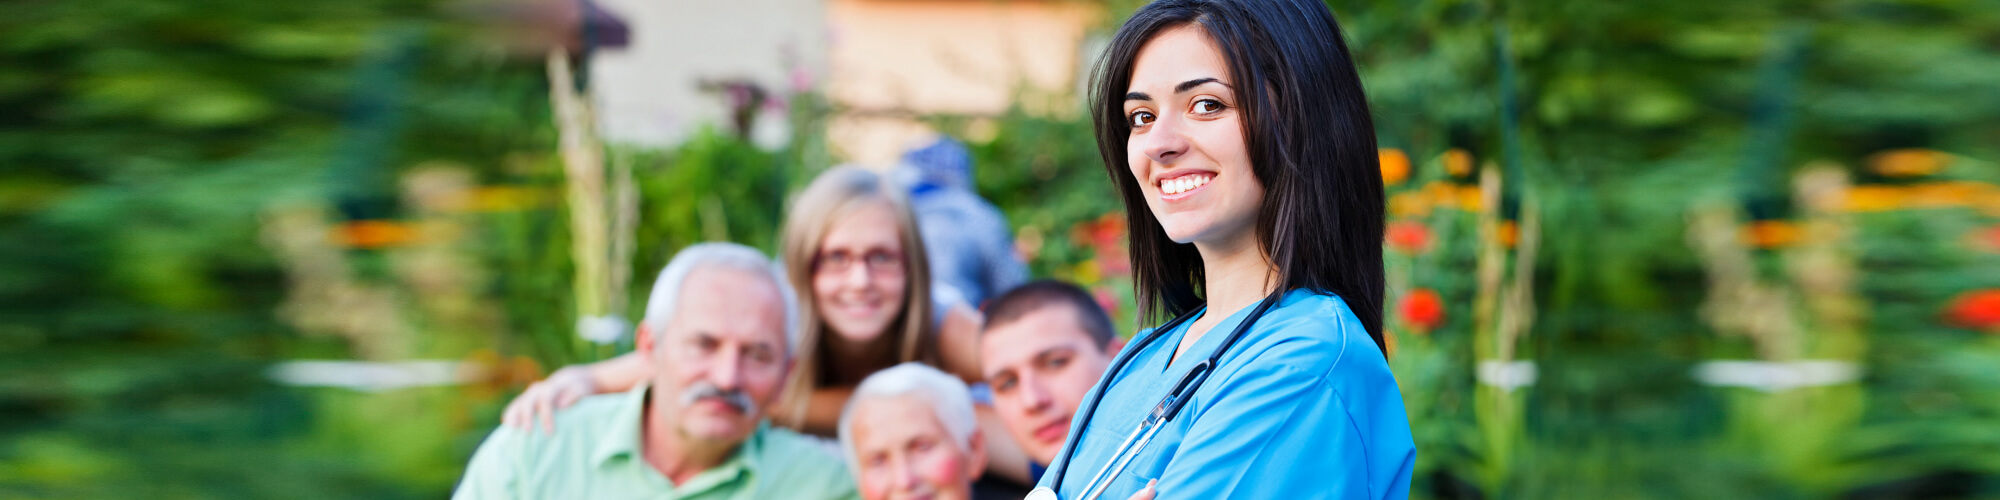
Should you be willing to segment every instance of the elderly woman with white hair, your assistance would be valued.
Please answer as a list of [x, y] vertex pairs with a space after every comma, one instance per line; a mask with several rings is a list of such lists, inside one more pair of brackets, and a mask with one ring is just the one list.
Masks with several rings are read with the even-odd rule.
[[929, 366], [911, 361], [873, 374], [857, 387], [840, 417], [838, 434], [863, 498], [870, 500], [920, 498], [947, 500], [972, 498], [972, 483], [985, 469], [986, 453], [968, 388], [961, 380]]

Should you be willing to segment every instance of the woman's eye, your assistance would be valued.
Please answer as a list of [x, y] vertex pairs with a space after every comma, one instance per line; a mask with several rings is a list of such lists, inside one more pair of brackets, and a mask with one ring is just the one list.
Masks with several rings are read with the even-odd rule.
[[864, 259], [868, 265], [879, 268], [891, 264], [897, 258], [885, 252], [877, 251], [867, 253]]
[[1195, 102], [1193, 108], [1195, 112], [1205, 114], [1217, 112], [1223, 109], [1223, 105], [1219, 101], [1212, 99], [1204, 99]]
[[1130, 125], [1134, 127], [1139, 127], [1144, 126], [1153, 122], [1155, 117], [1151, 112], [1143, 111], [1138, 111], [1130, 114], [1129, 119]]

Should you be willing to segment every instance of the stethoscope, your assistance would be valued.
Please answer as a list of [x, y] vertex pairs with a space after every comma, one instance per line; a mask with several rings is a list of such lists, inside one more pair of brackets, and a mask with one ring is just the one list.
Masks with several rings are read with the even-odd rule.
[[[1265, 298], [1206, 359], [1192, 368], [1156, 406], [1119, 447], [1114, 455], [1085, 486], [1083, 500], [1097, 500], [1109, 485], [1138, 455], [1159, 431], [1178, 414], [1220, 362], [1222, 357], [1283, 294], [1281, 290]], [[1123, 366], [1152, 342], [1196, 315], [1203, 308], [1196, 308], [1164, 324], [1125, 350], [1128, 355], [1118, 357], [1103, 378], [1104, 384], [1081, 412], [1082, 424], [1076, 427], [1080, 433], [1088, 428], [1096, 408]], [[1070, 436], [1065, 445], [1060, 464], [1048, 472], [1054, 474], [1052, 485], [1060, 488], [1081, 436]], [[1061, 500], [1059, 494], [1050, 487], [1037, 487], [1024, 500]]]

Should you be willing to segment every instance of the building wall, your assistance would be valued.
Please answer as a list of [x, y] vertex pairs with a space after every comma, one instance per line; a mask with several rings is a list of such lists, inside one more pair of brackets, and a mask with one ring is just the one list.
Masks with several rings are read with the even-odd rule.
[[829, 132], [834, 152], [851, 162], [880, 166], [893, 162], [903, 149], [929, 132], [913, 118], [923, 113], [997, 114], [1006, 110], [1022, 86], [1063, 92], [1077, 86], [1080, 46], [1096, 9], [1073, 1], [972, 0], [829, 0], [826, 7], [830, 30], [830, 80], [826, 88], [831, 98], [846, 109], [832, 121]]
[[[599, 0], [604, 8], [625, 20], [631, 28], [631, 42], [625, 49], [600, 51], [592, 61], [592, 84], [599, 106], [599, 120], [609, 141], [664, 146], [677, 144], [704, 125], [726, 130], [729, 122], [727, 101], [721, 94], [700, 89], [703, 80], [748, 79], [777, 95], [789, 94], [797, 85], [818, 83], [826, 76], [826, 12], [824, 0]], [[759, 116], [753, 138], [768, 147], [783, 144], [788, 133], [782, 108], [775, 103]]]
[[[605, 138], [615, 142], [671, 146], [705, 125], [725, 129], [729, 122], [726, 98], [700, 87], [702, 80], [749, 79], [780, 97], [808, 85], [824, 90], [840, 111], [831, 121], [829, 139], [837, 160], [878, 167], [889, 166], [909, 144], [930, 132], [914, 118], [929, 113], [997, 114], [1006, 110], [1022, 87], [1069, 92], [1077, 87], [1081, 62], [1079, 46], [1097, 11], [1094, 6], [1067, 0], [735, 0], [720, 2], [689, 0], [600, 0], [604, 8], [626, 20], [633, 34], [627, 49], [602, 51], [593, 59], [592, 76]], [[760, 115], [753, 138], [765, 146], [782, 145], [788, 134], [782, 107], [775, 102]]]

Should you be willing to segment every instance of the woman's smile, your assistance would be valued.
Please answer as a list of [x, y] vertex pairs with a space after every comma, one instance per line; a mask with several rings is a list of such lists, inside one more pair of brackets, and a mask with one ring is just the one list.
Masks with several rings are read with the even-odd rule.
[[1161, 194], [1161, 200], [1165, 202], [1176, 202], [1193, 196], [1210, 183], [1217, 176], [1213, 172], [1189, 170], [1175, 170], [1157, 181], [1155, 185]]
[[828, 300], [829, 312], [858, 320], [866, 320], [876, 316], [889, 305], [882, 294], [864, 290], [846, 294], [838, 294]]

